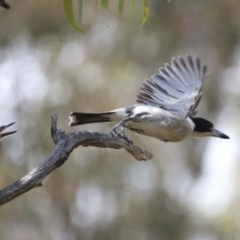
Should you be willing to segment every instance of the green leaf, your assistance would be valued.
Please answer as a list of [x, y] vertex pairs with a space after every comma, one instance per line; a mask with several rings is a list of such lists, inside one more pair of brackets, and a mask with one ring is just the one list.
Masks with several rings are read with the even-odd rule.
[[79, 27], [76, 22], [75, 19], [73, 11], [73, 5], [72, 0], [63, 0], [63, 2], [65, 13], [69, 21], [74, 29], [80, 32], [84, 32], [84, 30]]
[[103, 7], [107, 8], [108, 6], [108, 2], [110, 1], [106, 0], [101, 0], [102, 4]]
[[120, 20], [121, 20], [124, 6], [124, 0], [119, 0], [119, 2], [118, 11]]
[[81, 25], [82, 18], [82, 14], [83, 0], [78, 0], [78, 24]]
[[142, 23], [141, 23], [140, 27], [143, 26], [143, 25], [146, 21], [148, 16], [149, 8], [149, 4], [150, 0], [144, 0], [144, 4], [143, 15]]
[[136, 4], [137, 0], [132, 0], [131, 9], [131, 18], [133, 19], [135, 15]]

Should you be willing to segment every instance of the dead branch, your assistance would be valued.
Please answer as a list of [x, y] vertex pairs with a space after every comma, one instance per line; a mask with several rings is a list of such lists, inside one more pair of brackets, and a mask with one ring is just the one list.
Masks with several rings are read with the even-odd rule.
[[0, 191], [0, 206], [8, 202], [32, 189], [37, 187], [42, 186], [42, 182], [44, 178], [48, 175], [54, 170], [64, 164], [73, 150], [79, 146], [83, 146], [86, 147], [91, 146], [103, 148], [121, 149], [122, 148], [129, 152], [132, 156], [138, 160], [143, 160], [145, 161], [152, 158], [154, 156], [150, 153], [142, 150], [138, 147], [132, 144], [120, 137], [109, 134], [97, 132], [81, 131], [70, 132], [66, 134], [63, 130], [57, 128], [57, 116], [56, 114], [52, 116], [51, 127], [51, 132], [52, 138], [56, 146], [52, 153], [37, 167], [30, 172], [22, 178], [13, 183]]
[[0, 0], [0, 6], [1, 6], [6, 9], [10, 9], [10, 5], [9, 4], [4, 1], [6, 0]]

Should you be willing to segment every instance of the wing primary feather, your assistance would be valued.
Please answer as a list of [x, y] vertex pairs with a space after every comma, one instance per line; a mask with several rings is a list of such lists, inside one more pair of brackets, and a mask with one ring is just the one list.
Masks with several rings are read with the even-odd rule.
[[206, 73], [207, 69], [207, 65], [202, 65], [199, 57], [197, 56], [193, 58], [191, 55], [186, 55], [185, 59], [180, 56], [176, 58], [172, 58], [172, 65], [165, 64], [164, 68], [160, 68], [158, 73], [152, 75], [150, 81], [149, 79], [144, 82], [140, 88], [141, 90], [137, 97], [137, 103], [144, 104], [165, 109], [174, 114], [185, 118], [186, 116], [193, 117], [197, 112], [197, 108], [201, 100], [202, 96], [201, 90], [203, 82], [208, 76]]
[[174, 57], [172, 60], [172, 67], [174, 71], [175, 71], [178, 76], [179, 79], [186, 88], [188, 85], [188, 84], [185, 80], [185, 76], [183, 75], [182, 70], [179, 65], [176, 59]]
[[191, 56], [189, 55], [187, 55], [187, 59], [190, 66], [192, 70], [195, 70], [193, 60]]
[[167, 64], [165, 65], [165, 69], [168, 73], [169, 75], [173, 80], [175, 77], [177, 84], [178, 82], [178, 88], [177, 90], [183, 93], [184, 91], [182, 90], [184, 86], [182, 85], [183, 83], [180, 78], [172, 68], [169, 64]]
[[191, 78], [188, 67], [187, 67], [186, 63], [182, 57], [180, 55], [178, 58], [180, 65], [181, 68], [184, 75], [185, 79], [188, 84], [191, 84], [192, 83]]
[[188, 69], [189, 78], [189, 82], [191, 82], [193, 84], [197, 82], [199, 77], [197, 71], [194, 67], [194, 63], [192, 57], [189, 55], [186, 56], [187, 71]]
[[176, 78], [176, 77], [172, 75], [170, 71], [168, 71], [168, 68], [171, 67], [167, 64], [165, 64], [165, 68], [160, 68], [159, 71], [160, 73], [165, 79], [167, 81], [171, 84], [177, 86], [178, 88], [181, 87], [181, 83], [180, 85], [181, 82], [175, 80], [179, 80], [177, 79]]
[[201, 67], [200, 58], [197, 56], [195, 59], [195, 65], [199, 75], [200, 78], [201, 76]]
[[168, 94], [175, 98], [178, 93], [177, 93], [176, 89], [174, 89], [170, 83], [165, 80], [162, 76], [158, 74], [155, 74], [151, 76], [152, 80], [159, 86], [161, 86], [161, 88], [165, 90]]
[[167, 102], [171, 101], [171, 99], [172, 97], [163, 89], [152, 81], [148, 80], [147, 79], [147, 84], [145, 83], [141, 89], [142, 91], [147, 93], [153, 97], [153, 96], [159, 100], [157, 101], [161, 101], [161, 98], [167, 101]]
[[206, 74], [207, 68], [207, 66], [205, 65], [203, 65], [202, 70], [202, 79], [203, 81], [207, 78], [209, 74]]
[[178, 59], [181, 65], [179, 66], [181, 66], [187, 70], [187, 66], [184, 60], [181, 56], [178, 56]]

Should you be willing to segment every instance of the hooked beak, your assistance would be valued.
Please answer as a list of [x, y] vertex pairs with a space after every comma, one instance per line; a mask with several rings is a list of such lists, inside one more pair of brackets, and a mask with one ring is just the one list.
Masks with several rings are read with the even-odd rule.
[[224, 139], [230, 139], [227, 135], [215, 129], [214, 128], [211, 132], [211, 136]]
[[7, 136], [16, 132], [18, 131], [12, 131], [4, 133], [1, 132], [3, 131], [7, 128], [13, 125], [14, 123], [15, 125], [14, 121], [13, 123], [11, 123], [7, 125], [1, 126], [0, 129], [0, 140]]

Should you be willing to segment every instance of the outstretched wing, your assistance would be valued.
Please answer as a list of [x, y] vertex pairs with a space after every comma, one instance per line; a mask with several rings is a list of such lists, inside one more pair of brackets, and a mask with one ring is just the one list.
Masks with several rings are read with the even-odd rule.
[[195, 57], [195, 60], [189, 55], [187, 55], [185, 60], [181, 57], [175, 58], [172, 59], [172, 66], [166, 63], [164, 68], [160, 68], [158, 74], [154, 74], [151, 78], [151, 80], [147, 80], [143, 83], [141, 87], [141, 91], [137, 97], [137, 103], [139, 103], [161, 108], [162, 108], [176, 115], [183, 117], [193, 117], [197, 112], [197, 107], [201, 99], [202, 94], [201, 91], [203, 83], [207, 76], [206, 74], [207, 66], [205, 65], [201, 65], [199, 57]]

